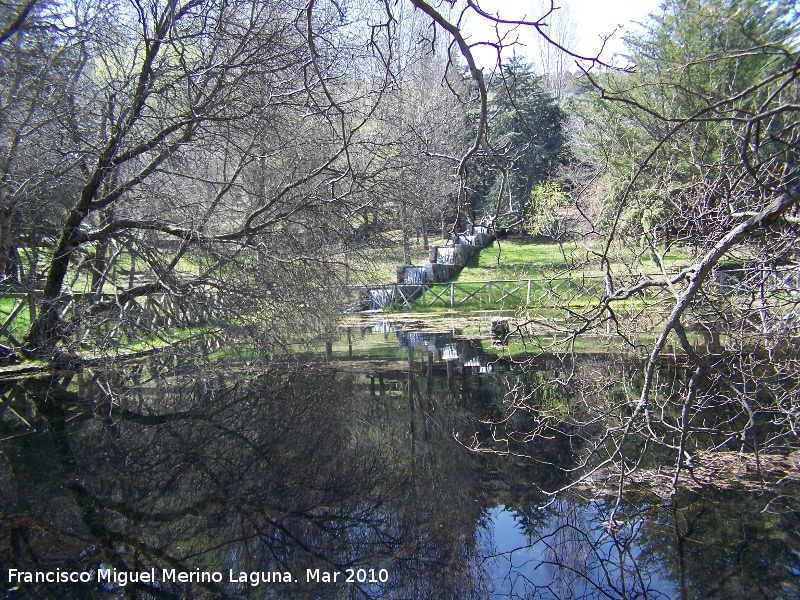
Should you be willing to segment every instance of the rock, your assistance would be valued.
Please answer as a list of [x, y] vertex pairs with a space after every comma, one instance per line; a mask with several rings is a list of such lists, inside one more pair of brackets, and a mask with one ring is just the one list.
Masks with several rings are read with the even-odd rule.
[[504, 317], [496, 316], [491, 319], [490, 328], [492, 335], [504, 339], [510, 334], [510, 317]]

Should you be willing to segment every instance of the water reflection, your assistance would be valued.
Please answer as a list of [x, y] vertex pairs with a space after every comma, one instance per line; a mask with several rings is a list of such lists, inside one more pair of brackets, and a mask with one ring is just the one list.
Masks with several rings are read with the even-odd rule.
[[[475, 345], [453, 336], [414, 335], [387, 328], [376, 335], [394, 335], [404, 356], [403, 365], [343, 373], [334, 369], [266, 370], [259, 374], [236, 366], [174, 369], [171, 361], [154, 361], [135, 370], [86, 372], [62, 378], [3, 384], [0, 429], [0, 559], [8, 598], [271, 598], [548, 598], [797, 597], [800, 565], [797, 507], [791, 500], [770, 498], [727, 489], [702, 495], [686, 493], [668, 504], [643, 492], [612, 514], [612, 500], [568, 494], [553, 501], [536, 490], [556, 486], [565, 475], [552, 465], [569, 463], [577, 441], [567, 436], [528, 444], [540, 462], [467, 452], [461, 442], [504, 414], [503, 398], [510, 381], [536, 388], [508, 362], [494, 362]], [[9, 570], [94, 572], [101, 566], [123, 572], [158, 571], [158, 582], [41, 584], [9, 581]], [[163, 582], [163, 569], [186, 573], [221, 572], [222, 581]], [[231, 582], [229, 573], [265, 573], [269, 583]], [[307, 570], [342, 574], [337, 582], [307, 579]], [[348, 568], [366, 572], [364, 582], [343, 583]], [[293, 581], [276, 583], [276, 577], [289, 572]]]
[[[381, 319], [368, 327], [357, 328], [357, 334], [363, 339], [382, 335], [384, 340], [389, 340], [391, 335], [392, 344], [396, 339], [400, 348], [414, 348], [422, 352], [427, 352], [434, 361], [455, 362], [450, 366], [459, 369], [468, 369], [480, 373], [491, 373], [496, 357], [488, 356], [483, 350], [480, 344], [473, 340], [467, 339], [452, 332], [432, 332], [413, 329], [405, 329], [390, 320]], [[352, 340], [353, 329], [346, 329], [347, 340]]]
[[658, 505], [643, 501], [626, 504], [621, 517], [610, 519], [613, 503], [575, 498], [561, 499], [542, 511], [532, 528], [526, 516], [499, 506], [489, 513], [496, 540], [493, 552], [486, 552], [494, 578], [495, 597], [522, 598], [795, 598], [800, 595], [800, 561], [797, 550], [797, 514], [759, 512], [764, 507], [763, 498], [731, 491], [709, 495], [683, 493], [676, 502]]

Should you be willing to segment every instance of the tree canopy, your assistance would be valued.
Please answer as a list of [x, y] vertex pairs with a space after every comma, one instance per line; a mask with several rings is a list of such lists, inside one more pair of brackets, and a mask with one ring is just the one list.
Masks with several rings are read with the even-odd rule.
[[[403, 245], [403, 263], [411, 262], [410, 238], [441, 218], [444, 238], [462, 234], [482, 219], [493, 229], [520, 224], [530, 233], [549, 235], [562, 261], [539, 281], [519, 280], [495, 293], [523, 304], [502, 337], [522, 337], [524, 350], [512, 359], [542, 376], [506, 379], [505, 412], [472, 438], [472, 449], [541, 460], [534, 444], [560, 436], [575, 462], [544, 483], [537, 496], [552, 496], [584, 482], [614, 483], [619, 500], [634, 474], [653, 460], [671, 464], [671, 493], [702, 457], [725, 451], [784, 457], [797, 449], [800, 426], [800, 247], [800, 16], [794, 0], [667, 0], [627, 42], [633, 67], [622, 69], [571, 52], [565, 37], [548, 36], [556, 3], [525, 19], [506, 19], [473, 0], [402, 0], [378, 3], [359, 0], [11, 0], [0, 2], [0, 269], [5, 315], [0, 359], [41, 359], [52, 372], [164, 352], [152, 365], [157, 375], [184, 351], [200, 363], [232, 355], [269, 362], [277, 353], [296, 353], [308, 340], [331, 341], [346, 303], [347, 284], [362, 278], [358, 259], [382, 258], [390, 244]], [[560, 73], [538, 73], [522, 59], [507, 59], [518, 28], [527, 28], [577, 64], [566, 89], [562, 61], [539, 60]], [[493, 25], [494, 39], [475, 40], [462, 27], [470, 16]], [[473, 52], [478, 46], [496, 49], [497, 69], [481, 69]], [[102, 374], [95, 379], [112, 411], [116, 400]], [[529, 301], [538, 288], [552, 303], [543, 311]], [[69, 411], [57, 405], [55, 421], [64, 429]], [[417, 400], [411, 376], [406, 386], [412, 414]], [[605, 525], [610, 536], [617, 528], [614, 507]], [[22, 314], [25, 332], [10, 326]], [[589, 360], [574, 360], [588, 345]]]
[[515, 221], [519, 221], [529, 206], [531, 192], [537, 183], [556, 178], [559, 174], [559, 169], [567, 160], [566, 136], [563, 130], [565, 114], [544, 87], [542, 77], [535, 74], [531, 65], [513, 59], [508, 65], [503, 65], [488, 81], [489, 98], [488, 121], [491, 133], [486, 147], [474, 162], [471, 187], [475, 196], [475, 207], [490, 216], [506, 213]]
[[617, 194], [627, 194], [631, 200], [612, 199], [608, 207], [612, 213], [624, 203], [620, 215], [632, 234], [651, 236], [653, 226], [677, 230], [686, 240], [701, 238], [734, 211], [753, 209], [796, 178], [796, 115], [792, 108], [796, 92], [793, 86], [797, 27], [791, 20], [791, 3], [728, 2], [711, 0], [669, 1], [646, 24], [645, 31], [626, 40], [637, 69], [632, 73], [607, 73], [587, 76], [598, 92], [583, 96], [577, 111], [584, 117], [588, 132], [584, 137], [586, 147], [605, 168]]

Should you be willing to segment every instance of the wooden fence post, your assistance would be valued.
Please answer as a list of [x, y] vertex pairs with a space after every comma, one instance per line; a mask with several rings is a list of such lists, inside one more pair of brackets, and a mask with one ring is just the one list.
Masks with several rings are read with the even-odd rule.
[[36, 298], [35, 294], [35, 290], [28, 291], [29, 318], [31, 324], [36, 320], [37, 314]]

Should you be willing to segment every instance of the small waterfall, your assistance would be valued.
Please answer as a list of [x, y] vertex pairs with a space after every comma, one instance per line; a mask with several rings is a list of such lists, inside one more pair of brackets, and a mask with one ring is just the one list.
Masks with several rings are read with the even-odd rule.
[[386, 334], [395, 332], [395, 328], [394, 324], [390, 321], [384, 320], [379, 321], [372, 327], [371, 332], [377, 334]]
[[405, 332], [403, 335], [406, 345], [413, 347], [428, 346], [430, 342], [428, 334], [421, 332]]
[[441, 359], [446, 361], [457, 360], [458, 358], [458, 348], [456, 344], [449, 344], [444, 346], [441, 350]]
[[436, 261], [438, 264], [451, 265], [455, 265], [454, 247], [450, 246], [443, 247], [438, 247], [436, 257], [437, 255]]
[[409, 285], [420, 285], [425, 283], [425, 271], [424, 267], [406, 267], [404, 274], [404, 284]]
[[369, 292], [370, 300], [368, 310], [381, 310], [390, 306], [393, 301], [393, 290], [381, 289], [371, 289]]

